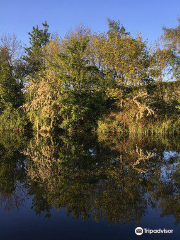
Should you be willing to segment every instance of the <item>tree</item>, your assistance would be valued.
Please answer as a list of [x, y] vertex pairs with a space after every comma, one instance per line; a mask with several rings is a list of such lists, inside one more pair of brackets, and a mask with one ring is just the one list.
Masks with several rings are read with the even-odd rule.
[[80, 27], [73, 32], [66, 36], [66, 38], [62, 40], [60, 53], [57, 61], [59, 72], [59, 83], [61, 86], [61, 93], [59, 100], [61, 106], [60, 110], [60, 114], [64, 120], [61, 126], [64, 128], [68, 128], [91, 129], [97, 124], [97, 120], [104, 110], [105, 104], [105, 91], [104, 86], [103, 77], [100, 70], [94, 63], [94, 57], [92, 54], [92, 35], [89, 29], [87, 29]]
[[16, 37], [10, 37], [4, 36], [2, 39], [0, 47], [0, 100], [1, 104], [0, 105], [1, 113], [5, 107], [7, 103], [13, 105], [11, 106], [16, 108], [23, 104], [23, 95], [22, 90], [23, 86], [22, 81], [18, 73], [19, 61], [18, 63], [19, 59], [16, 58], [18, 49], [18, 42], [16, 41]]
[[26, 123], [25, 117], [22, 111], [23, 110], [18, 108], [23, 104], [24, 100], [23, 91], [23, 86], [22, 75], [20, 72], [21, 66], [21, 62], [19, 56], [19, 44], [16, 39], [16, 37], [7, 36], [3, 36], [1, 40], [0, 49], [0, 128], [4, 130], [8, 130], [13, 129], [13, 130], [18, 129], [24, 130]]
[[164, 33], [163, 38], [165, 44], [164, 46], [164, 50], [166, 50], [166, 61], [174, 78], [178, 80], [180, 79], [180, 17], [178, 20], [178, 26], [174, 28], [170, 28], [164, 27], [163, 29]]
[[145, 42], [143, 42], [142, 37], [138, 36], [135, 38], [131, 36], [119, 22], [108, 20], [109, 28], [107, 33], [95, 35], [93, 43], [94, 51], [94, 56], [96, 64], [101, 70], [103, 72], [104, 78], [107, 87], [106, 92], [108, 96], [118, 100], [122, 99], [123, 95], [123, 91], [126, 87], [143, 86], [148, 78], [151, 76], [152, 79], [153, 75], [153, 68], [150, 54]]
[[50, 39], [50, 35], [52, 35], [48, 32], [49, 26], [46, 21], [45, 23], [41, 24], [43, 25], [43, 29], [39, 29], [39, 26], [33, 27], [33, 28], [32, 32], [29, 32], [30, 47], [25, 48], [25, 52], [26, 54], [24, 57], [24, 59], [26, 63], [26, 73], [29, 74], [34, 74], [40, 70], [44, 66], [43, 53], [43, 47], [48, 43]]
[[104, 93], [102, 76], [100, 71], [93, 63], [93, 57], [91, 54], [91, 35], [88, 29], [78, 28], [76, 31], [72, 32], [60, 41], [57, 39], [51, 40], [44, 49], [45, 69], [39, 72], [35, 77], [33, 76], [27, 89], [27, 93], [30, 98], [25, 106], [31, 119], [35, 124], [37, 129], [46, 129], [48, 130], [57, 128], [70, 129], [90, 129], [96, 125], [100, 114], [104, 109], [104, 102], [103, 95]]

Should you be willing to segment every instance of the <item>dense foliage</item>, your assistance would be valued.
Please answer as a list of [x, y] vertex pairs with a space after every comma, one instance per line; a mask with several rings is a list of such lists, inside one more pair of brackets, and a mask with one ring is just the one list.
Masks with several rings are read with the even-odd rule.
[[[87, 131], [92, 130], [122, 132], [165, 132], [172, 131], [177, 133], [180, 129], [180, 123], [178, 119], [180, 111], [179, 59], [180, 50], [179, 27], [172, 29], [164, 28], [164, 45], [150, 48], [140, 35], [134, 37], [118, 22], [108, 20], [109, 30], [104, 33], [93, 33], [88, 29], [80, 26], [61, 39], [56, 35], [50, 34], [47, 22], [43, 23], [43, 30], [37, 26], [29, 33], [30, 43], [29, 47], [21, 48], [15, 38], [4, 36], [0, 46], [0, 129], [24, 130], [31, 127], [37, 131], [53, 131], [63, 129], [67, 131]], [[165, 82], [169, 73], [173, 78], [173, 82]]]

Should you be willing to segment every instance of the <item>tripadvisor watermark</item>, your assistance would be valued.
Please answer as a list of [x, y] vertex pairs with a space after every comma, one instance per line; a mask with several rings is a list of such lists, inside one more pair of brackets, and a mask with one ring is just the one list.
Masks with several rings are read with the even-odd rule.
[[155, 233], [159, 234], [162, 233], [169, 234], [173, 233], [173, 230], [171, 229], [164, 229], [166, 228], [162, 229], [153, 229], [145, 228], [137, 227], [135, 230], [136, 235], [142, 235], [144, 233], [151, 234]]

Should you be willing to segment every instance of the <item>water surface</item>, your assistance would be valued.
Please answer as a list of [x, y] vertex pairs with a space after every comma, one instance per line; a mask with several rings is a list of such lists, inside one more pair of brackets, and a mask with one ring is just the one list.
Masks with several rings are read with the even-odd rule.
[[[66, 240], [83, 239], [103, 240], [130, 239], [138, 238], [145, 239], [180, 239], [180, 150], [180, 137], [171, 136], [165, 137], [160, 136], [138, 137], [124, 137], [112, 135], [78, 134], [72, 136], [64, 135], [52, 136], [48, 135], [29, 137], [16, 134], [4, 133], [0, 135], [0, 239], [5, 240], [15, 239], [52, 240], [61, 239]], [[144, 234], [138, 237], [135, 233], [135, 228], [139, 226], [143, 228], [156, 229], [172, 229], [174, 234]]]

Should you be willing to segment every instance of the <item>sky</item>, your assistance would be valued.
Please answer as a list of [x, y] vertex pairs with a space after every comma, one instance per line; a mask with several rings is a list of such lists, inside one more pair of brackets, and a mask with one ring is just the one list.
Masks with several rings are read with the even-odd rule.
[[107, 30], [107, 18], [118, 20], [125, 26], [126, 30], [134, 35], [138, 31], [142, 33], [144, 39], [149, 39], [149, 41], [155, 41], [162, 33], [162, 26], [171, 27], [177, 27], [177, 19], [180, 15], [180, 0], [0, 0], [0, 35], [5, 33], [16, 34], [18, 39], [22, 41], [23, 43], [28, 44], [28, 32], [32, 30], [32, 26], [39, 25], [46, 20], [50, 26], [50, 32], [54, 32], [59, 34], [62, 37], [70, 30], [83, 23], [86, 26], [91, 28], [93, 32], [103, 32]]

